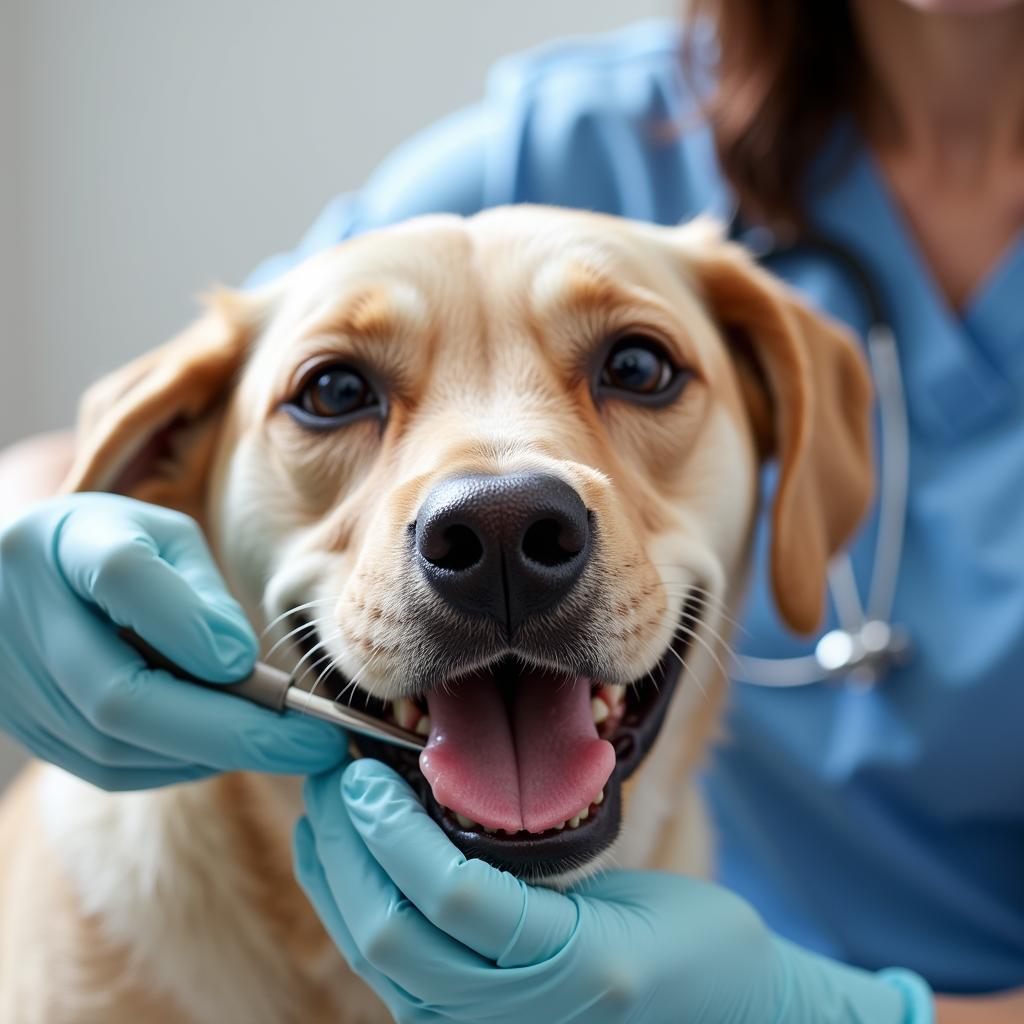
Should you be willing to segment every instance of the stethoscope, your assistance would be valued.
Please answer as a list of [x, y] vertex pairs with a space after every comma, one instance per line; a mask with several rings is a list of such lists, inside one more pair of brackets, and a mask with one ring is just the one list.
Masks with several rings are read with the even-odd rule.
[[869, 321], [866, 344], [879, 410], [880, 465], [878, 529], [866, 603], [862, 598], [847, 551], [835, 556], [828, 569], [829, 588], [839, 626], [820, 636], [812, 654], [777, 659], [736, 654], [731, 677], [741, 682], [770, 687], [797, 687], [825, 681], [844, 680], [858, 686], [869, 686], [884, 678], [891, 668], [907, 663], [912, 653], [908, 631], [892, 621], [905, 526], [909, 477], [909, 438], [906, 405], [895, 335], [877, 282], [862, 260], [842, 244], [812, 233], [803, 233], [790, 242], [765, 228], [746, 226], [735, 212], [730, 220], [729, 237], [744, 244], [763, 266], [780, 257], [798, 253], [815, 255], [830, 261], [854, 282], [864, 299]]

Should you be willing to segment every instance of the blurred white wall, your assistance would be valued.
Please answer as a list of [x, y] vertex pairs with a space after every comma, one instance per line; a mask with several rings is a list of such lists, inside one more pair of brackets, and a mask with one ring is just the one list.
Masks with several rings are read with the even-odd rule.
[[[375, 0], [371, 3], [298, 0], [0, 0], [0, 445], [41, 429], [71, 424], [77, 395], [93, 378], [168, 337], [193, 315], [192, 296], [215, 281], [237, 284], [262, 257], [289, 247], [333, 193], [357, 186], [385, 153], [410, 133], [479, 96], [485, 72], [495, 58], [554, 36], [606, 30], [645, 16], [676, 12], [679, 0], [489, 0]], [[13, 761], [7, 744], [0, 738], [0, 786]]]

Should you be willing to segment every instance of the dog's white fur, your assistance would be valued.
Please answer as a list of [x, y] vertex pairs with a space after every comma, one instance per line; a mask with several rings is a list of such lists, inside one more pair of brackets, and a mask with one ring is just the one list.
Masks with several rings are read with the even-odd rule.
[[130, 951], [130, 969], [146, 976], [153, 990], [179, 1005], [186, 1018], [207, 1024], [234, 1021], [271, 1024], [288, 1019], [291, 1010], [288, 972], [283, 969], [265, 919], [246, 890], [244, 877], [225, 869], [238, 855], [211, 811], [202, 786], [181, 786], [153, 793], [127, 793], [114, 799], [66, 773], [49, 766], [40, 781], [38, 793], [45, 830], [79, 897], [83, 914], [103, 920], [104, 933]]
[[[341, 598], [314, 611], [334, 660], [372, 692], [396, 696], [403, 676], [399, 653], [378, 664], [359, 651], [357, 627], [372, 632], [365, 605], [402, 618], [399, 557], [387, 533], [410, 518], [429, 486], [452, 467], [483, 472], [547, 469], [569, 480], [597, 512], [617, 551], [637, 552], [630, 571], [596, 578], [611, 606], [633, 594], [618, 616], [634, 623], [636, 642], [607, 653], [635, 677], [653, 666], [677, 627], [685, 586], [702, 586], [701, 626], [658, 742], [625, 788], [622, 832], [610, 849], [560, 882], [606, 866], [651, 867], [704, 875], [711, 862], [711, 838], [692, 775], [713, 733], [723, 685], [724, 639], [743, 583], [757, 498], [759, 457], [776, 452], [782, 464], [773, 571], [782, 612], [799, 628], [814, 624], [826, 558], [848, 533], [868, 498], [867, 387], [859, 358], [841, 332], [811, 314], [705, 225], [669, 230], [555, 210], [514, 209], [469, 219], [435, 218], [382, 233], [313, 259], [256, 298], [221, 298], [216, 312], [177, 342], [98, 386], [84, 410], [82, 452], [69, 485], [84, 489], [117, 488], [190, 512], [200, 519], [229, 582], [255, 623], [264, 624], [302, 600]], [[0, 1023], [115, 1024], [130, 1020], [203, 1024], [386, 1020], [382, 1004], [348, 971], [289, 878], [289, 833], [301, 806], [297, 781], [238, 776], [153, 792], [113, 795], [50, 768], [35, 770], [9, 798], [0, 816]], [[365, 429], [339, 449], [302, 435], [277, 412], [285, 372], [324, 340], [301, 340], [312, 322], [330, 317], [344, 295], [372, 283], [359, 317], [399, 333], [441, 323], [434, 362], [409, 371], [418, 400], [402, 444], [390, 449]], [[595, 412], [584, 430], [559, 397], [557, 358], [586, 320], [611, 315], [620, 283], [649, 329], [670, 333], [699, 373], [691, 395], [661, 421], [625, 407]], [[143, 438], [178, 415], [190, 422], [177, 441], [178, 463], [139, 475], [131, 468]], [[512, 332], [502, 345], [473, 356], [479, 314]], [[525, 309], [546, 338], [536, 350], [514, 332]], [[464, 287], [470, 272], [484, 280], [483, 311]], [[396, 572], [367, 574], [360, 558], [368, 551]], [[737, 354], [723, 343], [722, 325], [745, 336]], [[454, 379], [437, 383], [430, 372], [462, 364]], [[688, 437], [693, 444], [661, 465], [650, 452], [672, 453]], [[473, 366], [505, 359], [505, 369], [488, 376]], [[339, 493], [323, 494], [325, 478], [348, 481]], [[571, 317], [562, 308], [569, 293], [583, 308]]]

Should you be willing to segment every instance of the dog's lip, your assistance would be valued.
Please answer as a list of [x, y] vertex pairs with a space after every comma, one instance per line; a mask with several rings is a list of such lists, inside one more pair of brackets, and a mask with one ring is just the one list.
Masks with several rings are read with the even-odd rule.
[[[612, 844], [618, 835], [621, 817], [621, 784], [640, 766], [659, 734], [673, 694], [684, 669], [687, 650], [698, 620], [698, 601], [691, 597], [684, 604], [679, 627], [655, 669], [629, 687], [625, 715], [609, 738], [616, 751], [616, 763], [603, 791], [603, 800], [578, 827], [559, 831], [549, 830], [540, 834], [517, 833], [510, 836], [462, 826], [451, 812], [435, 800], [414, 753], [364, 736], [352, 737], [358, 753], [384, 761], [400, 773], [413, 788], [425, 807], [449, 838], [465, 855], [482, 859], [525, 878], [536, 880], [552, 877], [580, 867]], [[331, 688], [338, 694], [352, 692], [339, 674]], [[369, 704], [378, 703], [362, 694]]]

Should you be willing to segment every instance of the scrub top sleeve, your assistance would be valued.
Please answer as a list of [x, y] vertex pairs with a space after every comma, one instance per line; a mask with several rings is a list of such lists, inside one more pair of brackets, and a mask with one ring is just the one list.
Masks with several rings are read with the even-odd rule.
[[246, 288], [260, 286], [288, 270], [316, 252], [371, 229], [383, 227], [421, 214], [446, 212], [469, 215], [483, 208], [485, 164], [498, 114], [491, 102], [485, 101], [443, 119], [398, 147], [380, 166], [361, 189], [336, 196], [326, 206], [294, 250], [271, 257], [256, 267], [243, 284]]

